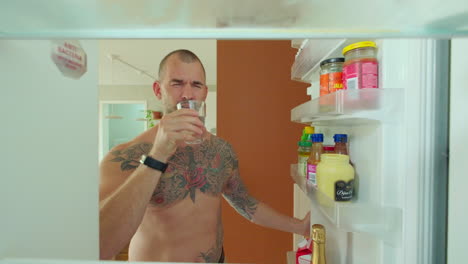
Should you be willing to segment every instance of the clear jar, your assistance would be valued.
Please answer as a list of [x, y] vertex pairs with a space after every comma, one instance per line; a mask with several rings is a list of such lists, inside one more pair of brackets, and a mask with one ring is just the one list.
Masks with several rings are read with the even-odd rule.
[[320, 72], [320, 97], [327, 94], [332, 93], [338, 90], [343, 89], [343, 83], [342, 74], [343, 64], [346, 59], [341, 57], [339, 58], [332, 58], [324, 60], [320, 64], [321, 69]]
[[378, 88], [378, 72], [377, 49], [375, 42], [369, 41], [365, 41], [352, 44], [345, 47], [342, 52], [345, 58], [345, 61], [343, 65], [343, 81], [344, 89], [349, 89]]
[[321, 154], [321, 160], [317, 167], [317, 186], [319, 191], [328, 198], [336, 202], [346, 202], [351, 200], [353, 196], [354, 186], [354, 168], [349, 164], [349, 155], [335, 154]]

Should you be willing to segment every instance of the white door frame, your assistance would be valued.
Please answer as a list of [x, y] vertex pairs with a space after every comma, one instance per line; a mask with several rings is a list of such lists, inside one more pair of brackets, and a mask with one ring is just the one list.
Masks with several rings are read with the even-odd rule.
[[[99, 103], [99, 121], [98, 128], [99, 126], [98, 147], [98, 154], [99, 162], [101, 161], [104, 156], [103, 149], [103, 122], [104, 118], [103, 111], [104, 104], [143, 104], [145, 109], [147, 109], [148, 103], [146, 100], [100, 100]], [[147, 122], [142, 122], [144, 127], [145, 131], [147, 127]]]

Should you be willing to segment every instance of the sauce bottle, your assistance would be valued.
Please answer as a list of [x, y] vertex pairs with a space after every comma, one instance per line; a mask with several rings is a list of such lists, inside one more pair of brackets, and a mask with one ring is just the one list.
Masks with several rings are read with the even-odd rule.
[[334, 138], [335, 145], [334, 148], [334, 152], [335, 154], [339, 154], [348, 155], [347, 144], [347, 135], [345, 134], [335, 134], [333, 138]]
[[319, 133], [320, 134], [313, 134], [310, 136], [312, 143], [311, 153], [307, 162], [307, 180], [315, 186], [316, 186], [317, 182], [316, 181], [316, 168], [320, 161], [320, 156], [322, 155], [323, 151], [323, 134]]

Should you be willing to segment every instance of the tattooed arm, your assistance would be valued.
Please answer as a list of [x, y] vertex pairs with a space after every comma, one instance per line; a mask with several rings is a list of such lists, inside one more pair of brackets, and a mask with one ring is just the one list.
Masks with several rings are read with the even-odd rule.
[[[152, 194], [161, 176], [161, 172], [143, 165], [139, 165], [138, 161], [141, 155], [148, 151], [149, 156], [166, 163], [169, 158], [176, 151], [177, 145], [186, 140], [193, 140], [193, 134], [203, 134], [203, 124], [195, 111], [188, 109], [182, 109], [165, 115], [156, 126], [136, 138], [133, 143], [120, 146], [112, 151], [103, 161], [100, 168], [100, 251], [100, 259], [106, 259], [111, 258], [128, 243], [140, 224]], [[193, 133], [188, 135], [181, 131], [189, 131]], [[120, 166], [116, 166], [115, 162], [120, 163]]]
[[[128, 244], [131, 238], [139, 226], [152, 193], [160, 178], [161, 172], [139, 164], [140, 155], [149, 153], [152, 144], [148, 143], [139, 143], [135, 144], [123, 144], [113, 149], [105, 158], [101, 164], [100, 169], [100, 253], [100, 259], [110, 259], [120, 251], [124, 246]], [[157, 157], [155, 154], [151, 156], [164, 162], [166, 161], [164, 157]]]
[[310, 236], [310, 216], [308, 215], [303, 219], [301, 220], [284, 215], [278, 212], [262, 202], [257, 201], [254, 197], [250, 196], [245, 186], [240, 177], [237, 158], [231, 147], [229, 152], [225, 168], [229, 176], [223, 192], [225, 198], [236, 211], [249, 220], [254, 223], [262, 226], [306, 236]]

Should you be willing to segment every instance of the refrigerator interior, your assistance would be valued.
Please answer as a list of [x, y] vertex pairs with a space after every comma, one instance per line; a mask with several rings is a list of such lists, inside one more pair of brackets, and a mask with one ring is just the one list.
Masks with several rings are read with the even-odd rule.
[[315, 126], [316, 133], [324, 133], [324, 145], [333, 145], [333, 134], [348, 134], [348, 144], [351, 161], [355, 170], [355, 196], [350, 203], [340, 203], [334, 202], [308, 184], [303, 177], [298, 176], [296, 164], [291, 165], [291, 175], [300, 188], [295, 188], [295, 202], [302, 203], [295, 209], [298, 217], [309, 205], [297, 192], [301, 191], [306, 193], [310, 202], [311, 222], [325, 225], [327, 232], [327, 259], [331, 263], [442, 263], [445, 259], [445, 236], [447, 156], [447, 141], [448, 67], [449, 41], [425, 39], [377, 39], [379, 68], [379, 89], [346, 90], [318, 97], [319, 68], [317, 64], [325, 58], [337, 57], [344, 46], [361, 39], [343, 40], [308, 40], [291, 42], [299, 48], [291, 74], [293, 79], [310, 82], [312, 100], [296, 107], [291, 112], [291, 121]]

